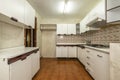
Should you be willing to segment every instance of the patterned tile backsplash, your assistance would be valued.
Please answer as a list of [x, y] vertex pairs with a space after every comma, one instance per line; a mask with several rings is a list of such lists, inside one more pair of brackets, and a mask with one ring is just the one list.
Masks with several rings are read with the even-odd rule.
[[109, 45], [109, 43], [120, 43], [120, 25], [115, 25], [117, 26], [107, 27], [98, 31], [88, 32], [85, 33], [81, 35], [71, 36], [63, 36], [63, 38], [60, 36], [57, 37], [57, 42], [67, 42], [71, 43], [69, 42], [73, 43], [78, 42], [82, 42], [91, 41], [92, 44], [100, 44]]

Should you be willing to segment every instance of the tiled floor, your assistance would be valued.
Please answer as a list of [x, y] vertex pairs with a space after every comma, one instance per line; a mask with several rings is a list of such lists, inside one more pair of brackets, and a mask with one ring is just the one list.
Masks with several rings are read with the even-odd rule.
[[41, 68], [39, 72], [37, 74], [33, 79], [34, 80], [93, 80], [89, 75], [84, 69], [82, 65], [81, 65], [77, 59], [50, 59], [42, 58], [41, 61]]

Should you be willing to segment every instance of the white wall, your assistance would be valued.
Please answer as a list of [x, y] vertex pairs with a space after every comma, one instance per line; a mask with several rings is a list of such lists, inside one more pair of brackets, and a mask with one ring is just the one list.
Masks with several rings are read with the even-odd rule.
[[2, 22], [0, 22], [0, 49], [9, 48], [15, 47], [24, 46], [24, 29], [16, 26], [13, 26], [13, 25]]

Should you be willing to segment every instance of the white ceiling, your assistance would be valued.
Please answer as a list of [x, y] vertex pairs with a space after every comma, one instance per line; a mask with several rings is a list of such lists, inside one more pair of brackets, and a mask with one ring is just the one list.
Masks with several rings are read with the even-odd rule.
[[87, 13], [101, 0], [69, 0], [67, 1], [72, 1], [73, 3], [73, 5], [71, 9], [71, 12], [63, 14], [64, 13], [60, 12], [59, 6], [60, 8], [60, 4], [62, 1], [66, 1], [64, 0], [28, 0], [30, 3], [36, 10], [40, 15], [42, 18], [47, 19], [68, 19], [66, 20], [72, 19], [79, 20], [79, 21], [84, 18]]

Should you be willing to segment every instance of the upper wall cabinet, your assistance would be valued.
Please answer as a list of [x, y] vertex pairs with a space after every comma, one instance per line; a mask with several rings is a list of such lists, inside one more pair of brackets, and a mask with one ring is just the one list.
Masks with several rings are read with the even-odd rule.
[[0, 0], [0, 12], [5, 15], [11, 18], [13, 18], [20, 22], [24, 23], [24, 10], [25, 0]]
[[105, 1], [107, 2], [107, 23], [120, 23], [120, 14], [119, 16], [120, 12], [120, 0], [109, 0]]
[[57, 24], [57, 34], [67, 34], [68, 35], [72, 34], [76, 34], [76, 24]]
[[76, 24], [68, 24], [68, 33], [66, 34], [76, 34]]
[[28, 25], [33, 27], [34, 25], [34, 21], [33, 16], [35, 19], [35, 12], [33, 8], [31, 6], [27, 1], [28, 0], [0, 0], [0, 13], [1, 13], [6, 16], [17, 22], [24, 23], [22, 24]]
[[35, 15], [35, 11], [30, 4], [26, 1], [25, 2], [25, 24], [32, 27], [33, 29], [34, 27]]
[[107, 10], [120, 6], [120, 0], [107, 0]]

